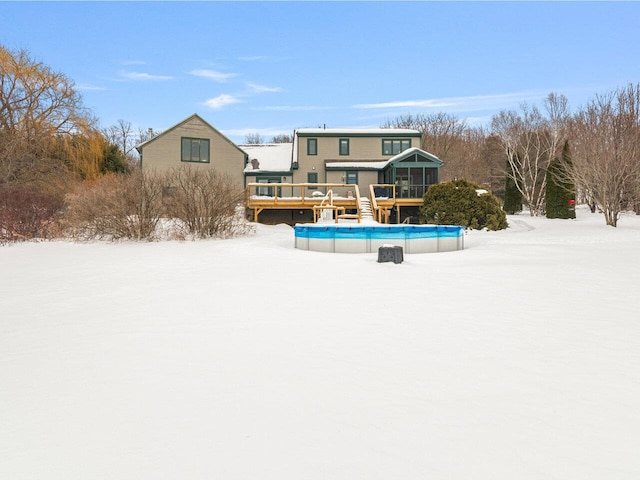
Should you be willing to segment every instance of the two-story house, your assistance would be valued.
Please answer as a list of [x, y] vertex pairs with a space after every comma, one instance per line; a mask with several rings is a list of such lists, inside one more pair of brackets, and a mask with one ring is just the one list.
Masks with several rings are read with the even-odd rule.
[[434, 156], [420, 149], [421, 143], [421, 134], [418, 130], [376, 128], [378, 129], [301, 129], [295, 131], [293, 150], [293, 163], [298, 166], [293, 175], [293, 183], [312, 182], [358, 184], [361, 191], [368, 191], [371, 184], [393, 184], [397, 186], [396, 196], [400, 198], [422, 198], [427, 187], [439, 181], [439, 169], [442, 162]]
[[344, 129], [308, 128], [295, 130], [292, 143], [284, 144], [237, 145], [195, 114], [139, 146], [142, 168], [159, 170], [188, 165], [198, 168], [215, 168], [227, 173], [246, 190], [247, 206], [256, 221], [293, 223], [316, 221], [319, 205], [325, 205], [328, 197], [336, 209], [334, 214], [360, 219], [365, 201], [385, 216], [372, 215], [385, 221], [399, 222], [416, 215], [428, 186], [439, 182], [439, 170], [443, 162], [433, 155], [421, 149], [421, 134], [418, 130], [400, 129]]
[[[244, 171], [248, 186], [253, 182], [281, 184], [277, 187], [253, 187], [248, 198], [248, 206], [254, 209], [256, 221], [262, 211], [264, 220], [293, 222], [314, 220], [311, 211], [317, 203], [314, 198], [320, 198], [331, 189], [349, 197], [355, 193], [347, 185], [357, 185], [359, 194], [373, 201], [372, 196], [393, 198], [384, 202], [390, 216], [385, 219], [397, 222], [416, 215], [424, 194], [429, 185], [439, 182], [439, 170], [443, 162], [433, 155], [420, 149], [422, 135], [418, 130], [377, 128], [373, 129], [345, 129], [307, 128], [294, 131], [292, 146], [288, 148], [276, 145], [252, 146], [242, 146], [249, 154], [249, 163]], [[290, 189], [283, 184], [289, 182], [295, 185], [305, 185], [304, 189]], [[341, 199], [336, 201], [347, 209], [350, 205], [350, 199]], [[287, 160], [285, 156], [290, 156], [290, 170], [284, 170]], [[275, 162], [277, 148], [283, 153], [279, 160]], [[287, 197], [301, 199], [296, 203], [286, 200]]]

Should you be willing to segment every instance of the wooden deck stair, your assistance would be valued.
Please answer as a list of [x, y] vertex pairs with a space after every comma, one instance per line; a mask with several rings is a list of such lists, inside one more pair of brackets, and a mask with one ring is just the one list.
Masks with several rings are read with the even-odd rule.
[[347, 213], [338, 214], [337, 219], [346, 219], [357, 220], [359, 224], [363, 220], [373, 220], [374, 218], [369, 198], [365, 197], [358, 197], [357, 202], [358, 208], [356, 213], [347, 214]]
[[360, 200], [361, 208], [361, 219], [366, 220], [373, 220], [374, 218], [370, 200], [366, 197], [362, 197]]
[[[339, 222], [339, 220], [357, 220], [358, 223], [360, 223], [363, 217], [363, 211], [365, 208], [363, 205], [363, 201], [365, 198], [361, 197], [360, 194], [358, 185], [353, 185], [355, 192], [356, 213], [345, 213], [347, 212], [339, 213], [336, 217], [336, 222]], [[366, 198], [368, 213], [370, 214], [370, 209], [369, 200]]]

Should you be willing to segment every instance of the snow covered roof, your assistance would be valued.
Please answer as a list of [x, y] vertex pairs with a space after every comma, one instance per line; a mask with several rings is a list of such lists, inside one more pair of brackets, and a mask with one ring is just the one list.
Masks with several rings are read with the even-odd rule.
[[420, 148], [416, 147], [411, 147], [392, 157], [388, 161], [390, 163], [401, 158], [408, 157], [414, 154], [420, 154], [430, 158], [440, 163], [444, 163], [438, 157]]
[[444, 163], [434, 155], [417, 147], [412, 147], [388, 159], [384, 160], [358, 161], [327, 161], [325, 164], [326, 168], [331, 169], [355, 169], [381, 170], [383, 169], [393, 162], [407, 158], [415, 154], [423, 155], [436, 163]]
[[382, 170], [390, 162], [387, 160], [380, 161], [372, 161], [350, 162], [337, 161], [335, 162], [326, 162], [325, 166], [329, 169], [335, 168], [344, 169], [355, 169]]
[[295, 131], [296, 135], [303, 136], [375, 136], [421, 136], [421, 134], [418, 130], [408, 129], [384, 128], [372, 128], [368, 129], [358, 128], [346, 128], [342, 129], [338, 128], [333, 129], [321, 128], [303, 128]]
[[[258, 172], [282, 172], [291, 170], [293, 147], [293, 143], [276, 143], [272, 144], [262, 144], [238, 145], [248, 156], [248, 162], [244, 171], [245, 173]], [[256, 159], [258, 162], [251, 162]]]

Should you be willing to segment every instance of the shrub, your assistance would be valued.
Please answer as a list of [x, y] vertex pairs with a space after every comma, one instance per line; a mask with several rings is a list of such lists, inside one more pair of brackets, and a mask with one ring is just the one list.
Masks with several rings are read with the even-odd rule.
[[507, 228], [506, 216], [497, 199], [490, 193], [482, 193], [482, 188], [478, 185], [465, 180], [456, 180], [430, 186], [423, 198], [424, 202], [421, 211], [423, 219], [426, 223], [432, 223], [446, 225], [459, 225], [474, 229], [481, 229], [498, 230]]
[[90, 184], [84, 186], [69, 199], [69, 209], [66, 217], [69, 227], [68, 231], [73, 237], [81, 239], [117, 239], [152, 240], [156, 239], [156, 228], [163, 214], [162, 197], [162, 179], [158, 176], [139, 173], [135, 175], [108, 175]]
[[246, 224], [241, 211], [238, 216], [238, 207], [241, 203], [244, 192], [234, 185], [228, 176], [212, 170], [199, 170], [184, 166], [164, 174], [109, 175], [85, 186], [70, 198], [67, 218], [69, 235], [77, 239], [109, 239], [156, 240], [162, 238], [199, 238], [226, 237], [245, 232]]
[[49, 239], [54, 237], [58, 234], [60, 214], [64, 205], [63, 196], [59, 193], [49, 192], [45, 190], [37, 190], [33, 187], [21, 186], [0, 188], [0, 243], [38, 238], [43, 239]]
[[234, 184], [231, 178], [227, 175], [214, 170], [200, 170], [184, 166], [169, 173], [165, 183], [171, 187], [165, 189], [164, 205], [168, 216], [179, 220], [178, 226], [182, 227], [184, 235], [198, 238], [227, 237], [243, 232], [245, 222], [237, 217], [236, 213], [239, 205], [242, 201], [244, 193], [240, 187]]

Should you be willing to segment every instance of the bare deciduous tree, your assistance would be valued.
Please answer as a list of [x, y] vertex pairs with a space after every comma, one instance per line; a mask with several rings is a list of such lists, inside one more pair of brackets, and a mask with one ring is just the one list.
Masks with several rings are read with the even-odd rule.
[[95, 121], [90, 114], [83, 106], [81, 96], [75, 89], [74, 83], [63, 74], [52, 71], [50, 67], [36, 61], [24, 50], [12, 51], [0, 46], [0, 184], [32, 181], [52, 170], [56, 171], [65, 168], [64, 162], [53, 165], [54, 161], [49, 154], [52, 147], [52, 141], [57, 137], [82, 134], [93, 129]]
[[575, 114], [571, 126], [574, 153], [573, 158], [572, 179], [585, 195], [591, 197], [603, 211], [607, 225], [616, 226], [621, 212], [628, 207], [633, 207], [640, 183], [640, 84], [631, 84], [626, 87], [598, 96]]
[[460, 138], [467, 127], [466, 122], [452, 115], [440, 112], [435, 114], [425, 115], [421, 114], [415, 115], [409, 114], [400, 116], [393, 120], [389, 120], [382, 125], [382, 128], [403, 128], [419, 130], [422, 134], [422, 148], [432, 154], [443, 160], [448, 160], [450, 150], [453, 146]]
[[280, 134], [272, 137], [271, 142], [272, 143], [292, 143], [293, 139], [292, 135], [284, 134]]
[[159, 135], [162, 132], [158, 132], [154, 131], [151, 127], [145, 130], [141, 128], [139, 128], [137, 133], [136, 144], [139, 145], [139, 144], [147, 141]]
[[466, 122], [446, 113], [439, 113], [428, 115], [404, 115], [386, 122], [382, 128], [408, 128], [417, 130], [422, 133], [422, 140], [421, 147], [444, 161], [441, 173], [441, 180], [446, 181], [457, 179], [467, 179], [488, 187], [493, 191], [501, 190], [504, 179], [504, 153], [499, 146], [495, 136], [490, 135], [484, 128], [480, 127], [475, 128], [468, 126]]
[[493, 190], [501, 183], [496, 183], [495, 178], [500, 176], [503, 181], [504, 161], [504, 154], [502, 149], [496, 149], [495, 137], [491, 137], [482, 127], [466, 128], [450, 149], [447, 160], [442, 167], [442, 180], [466, 179], [480, 184]]
[[264, 143], [264, 140], [262, 136], [258, 133], [254, 133], [250, 134], [245, 135], [245, 144], [249, 144], [251, 145], [256, 144], [260, 144]]
[[520, 111], [502, 111], [493, 117], [491, 123], [493, 132], [500, 138], [506, 155], [509, 168], [506, 173], [513, 181], [522, 194], [523, 200], [527, 205], [532, 216], [544, 213], [544, 197], [547, 169], [550, 162], [555, 157], [564, 141], [565, 127], [567, 120], [567, 105], [566, 98], [552, 93], [545, 100], [544, 105], [547, 116], [543, 115], [536, 106], [530, 106], [525, 103], [521, 104]]
[[131, 122], [119, 119], [117, 123], [104, 129], [102, 132], [105, 137], [110, 144], [116, 145], [125, 156], [132, 159], [136, 157], [135, 152], [135, 148], [138, 143], [138, 134], [134, 131]]

